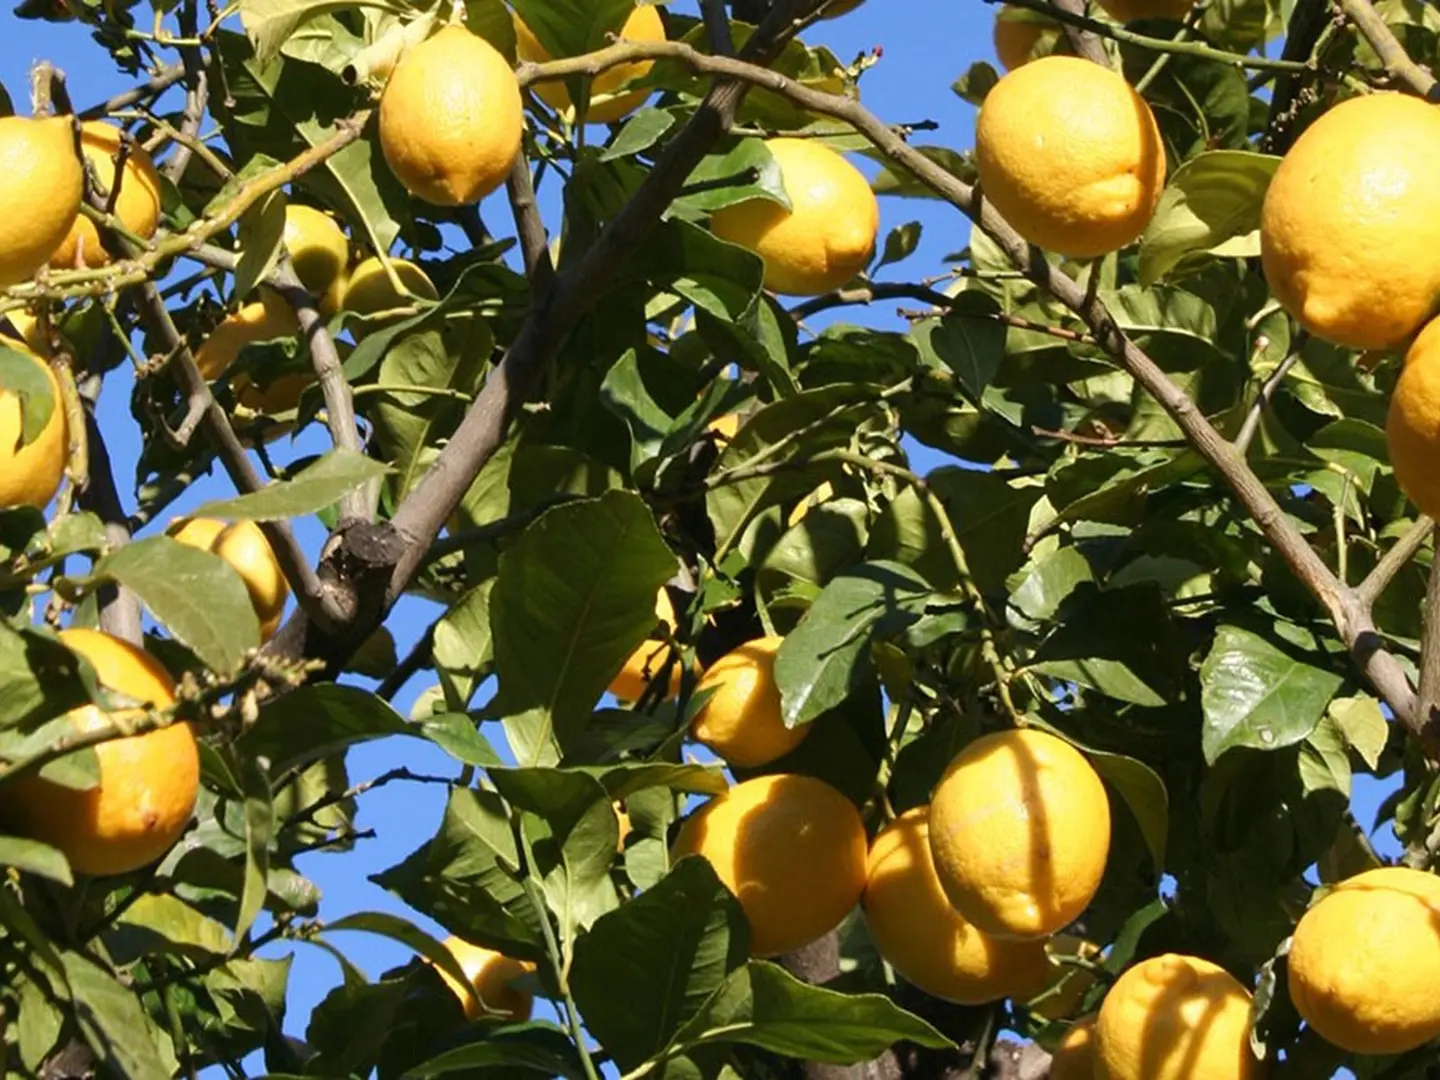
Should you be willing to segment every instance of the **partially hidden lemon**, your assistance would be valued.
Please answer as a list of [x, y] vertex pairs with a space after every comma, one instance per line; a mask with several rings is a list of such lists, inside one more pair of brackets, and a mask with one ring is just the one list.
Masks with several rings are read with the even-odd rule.
[[1104, 785], [1083, 755], [1059, 737], [1027, 728], [988, 734], [968, 744], [950, 765], [932, 795], [930, 839], [940, 881], [956, 911], [988, 934], [1026, 939], [1048, 937], [1081, 915], [1097, 890], [1105, 868], [1110, 840], [1110, 807]]
[[52, 404], [50, 416], [37, 436], [22, 447], [24, 413], [20, 396], [7, 389], [0, 389], [0, 506], [28, 506], [43, 508], [49, 504], [59, 487], [68, 455], [68, 429], [59, 384], [50, 366], [27, 346], [12, 339], [0, 338], [0, 348], [7, 348], [22, 354], [44, 373], [48, 381]]
[[1099, 6], [1118, 22], [1125, 23], [1141, 20], [1160, 20], [1181, 21], [1187, 17], [1192, 9], [1191, 0], [1098, 0]]
[[83, 195], [84, 172], [76, 151], [70, 118], [53, 117], [29, 119], [15, 116], [0, 118], [0, 287], [10, 286], [32, 277], [49, 259], [76, 221]]
[[1074, 259], [1099, 256], [1129, 245], [1147, 226], [1166, 181], [1166, 159], [1158, 127], [1148, 105], [1121, 76], [1097, 64], [1074, 57], [1051, 55], [1020, 66], [1000, 79], [985, 98], [977, 121], [976, 158], [981, 193], [1028, 242]]
[[1045, 946], [1052, 965], [1052, 973], [1041, 991], [1026, 1005], [1033, 1014], [1052, 1021], [1068, 1018], [1074, 1014], [1095, 982], [1095, 975], [1085, 967], [1072, 963], [1064, 963], [1062, 958], [1077, 958], [1093, 962], [1100, 959], [1103, 951], [1095, 944], [1073, 935], [1057, 934], [1048, 941]]
[[920, 807], [906, 812], [880, 831], [870, 848], [863, 905], [870, 934], [882, 957], [906, 980], [932, 996], [963, 1004], [981, 1004], [1015, 996], [1030, 996], [1052, 976], [1044, 942], [1003, 941], [983, 933], [954, 911], [938, 881], [930, 848], [928, 807]]
[[697, 696], [709, 692], [709, 697], [692, 719], [691, 736], [730, 764], [747, 769], [767, 765], [798, 747], [809, 734], [812, 724], [787, 727], [782, 717], [782, 703], [774, 671], [776, 655], [784, 638], [772, 636], [749, 641], [723, 656], [707, 669], [696, 689]]
[[301, 204], [289, 204], [286, 208], [283, 240], [297, 276], [308, 292], [320, 301], [320, 310], [327, 315], [337, 310], [345, 287], [345, 273], [349, 259], [349, 242], [334, 218], [320, 210]]
[[1366, 872], [1341, 882], [1305, 913], [1295, 930], [1288, 961], [1288, 982], [1291, 999], [1309, 1026], [1324, 1039], [1342, 1048], [1359, 1054], [1401, 1054], [1440, 1036], [1440, 1001], [1435, 992], [1440, 983], [1440, 877], [1406, 867], [1386, 867]]
[[347, 281], [342, 301], [342, 309], [367, 317], [363, 323], [350, 323], [350, 329], [358, 342], [367, 334], [408, 316], [414, 310], [416, 298], [433, 301], [438, 299], [438, 291], [422, 267], [403, 259], [389, 259], [404, 292], [397, 291], [379, 257], [369, 257], [357, 264]]
[[1013, 70], [1032, 60], [1035, 49], [1043, 39], [1053, 43], [1059, 35], [1059, 26], [1049, 20], [1042, 20], [1005, 4], [997, 14], [993, 30], [993, 43], [997, 58], [1007, 70]]
[[530, 1019], [533, 1007], [533, 992], [514, 983], [535, 970], [533, 963], [512, 958], [490, 949], [467, 942], [453, 935], [445, 940], [444, 946], [456, 959], [475, 990], [479, 1002], [445, 970], [437, 967], [437, 972], [459, 999], [468, 1020], [487, 1018], [519, 1022]]
[[796, 950], [834, 929], [860, 900], [866, 881], [867, 844], [864, 826], [856, 807], [841, 793], [818, 779], [802, 775], [771, 774], [746, 781], [712, 799], [683, 822], [672, 851], [673, 860], [695, 853], [709, 860], [721, 882], [737, 897], [751, 928], [751, 954], [759, 958]]
[[259, 300], [245, 305], [235, 313], [226, 317], [210, 334], [194, 355], [197, 368], [207, 380], [217, 379], [232, 365], [246, 346], [296, 336], [299, 328], [294, 312], [279, 295], [267, 289], [261, 289]]
[[766, 145], [778, 165], [790, 208], [766, 199], [751, 199], [716, 210], [711, 219], [711, 230], [722, 239], [754, 251], [765, 261], [764, 284], [773, 291], [793, 295], [819, 295], [837, 289], [866, 268], [874, 252], [879, 226], [878, 202], [865, 177], [841, 155], [813, 139], [769, 138]]
[[[61, 849], [74, 870], [91, 875], [116, 875], [136, 870], [156, 860], [174, 845], [190, 821], [199, 788], [199, 755], [189, 724], [177, 723], [147, 733], [105, 741], [94, 747], [99, 767], [99, 786], [80, 792], [29, 773], [0, 788], [0, 813], [22, 834]], [[73, 628], [60, 632], [60, 640], [91, 663], [102, 687], [144, 704], [163, 709], [174, 703], [173, 681], [158, 661], [136, 646], [96, 630]], [[106, 725], [110, 718], [93, 704], [73, 711], [68, 718], [76, 730], [83, 733]], [[137, 720], [140, 711], [127, 709], [114, 715]]]
[[[609, 685], [609, 692], [621, 701], [632, 702], [640, 700], [653, 679], [659, 675], [666, 664], [670, 663], [670, 677], [665, 696], [667, 700], [678, 695], [682, 676], [679, 661], [669, 662], [670, 646], [663, 640], [649, 639], [632, 652]], [[655, 614], [659, 624], [667, 626], [673, 635], [676, 627], [676, 614], [667, 592], [663, 587], [656, 593]]]
[[[114, 214], [129, 233], [146, 240], [153, 236], [158, 226], [162, 206], [160, 177], [148, 153], [140, 145], [132, 144], [125, 156], [124, 168], [119, 172], [118, 195], [114, 190], [117, 183], [116, 166], [122, 143], [122, 129], [108, 123], [93, 121], [81, 125], [81, 149], [99, 181], [114, 200]], [[52, 269], [98, 268], [109, 264], [112, 258], [102, 243], [96, 224], [83, 215], [78, 217], [50, 259]]]
[[209, 551], [228, 563], [241, 577], [261, 626], [262, 640], [268, 641], [278, 629], [289, 594], [288, 584], [264, 533], [254, 521], [227, 522], [206, 518], [181, 518], [171, 522], [166, 532], [178, 542]]
[[1096, 1080], [1095, 1051], [1095, 1029], [1097, 1017], [1093, 1015], [1077, 1021], [1066, 1033], [1057, 1046], [1052, 1058], [1047, 1080]]
[[1096, 1080], [1197, 1080], [1202, 1077], [1229, 1080], [1257, 1080], [1265, 1074], [1264, 1064], [1250, 1050], [1251, 996], [1248, 990], [1225, 970], [1208, 961], [1190, 956], [1167, 954], [1142, 961], [1123, 973], [1108, 992], [1099, 1013], [1095, 1031]]
[[1407, 352], [1403, 369], [1396, 383], [1387, 411], [1386, 440], [1388, 454], [1396, 479], [1409, 498], [1421, 512], [1431, 516], [1440, 515], [1440, 470], [1435, 467], [1440, 454], [1440, 318], [1431, 321], [1419, 334]]
[[519, 153], [524, 126], [523, 109], [518, 82], [508, 61], [488, 42], [460, 26], [448, 26], [402, 55], [386, 85], [379, 109], [379, 130], [382, 152], [391, 170], [411, 194], [437, 206], [471, 205], [503, 183]]
[[[614, 123], [631, 113], [649, 97], [651, 91], [643, 89], [620, 92], [622, 88], [646, 76], [653, 66], [653, 60], [639, 60], [610, 68], [595, 77], [590, 84], [590, 100], [585, 119], [594, 123]], [[652, 4], [640, 4], [634, 8], [619, 32], [621, 40], [642, 43], [666, 41], [664, 24], [658, 7]], [[515, 20], [517, 58], [523, 62], [545, 63], [553, 59], [527, 25], [516, 15]], [[573, 104], [566, 84], [562, 79], [534, 84], [536, 94], [552, 108], [563, 113], [573, 109]]]
[[1403, 343], [1434, 313], [1440, 294], [1440, 193], [1433, 181], [1440, 169], [1440, 111], [1420, 99], [1397, 93], [1379, 93], [1347, 100], [1322, 115], [1302, 133], [1280, 163], [1266, 193], [1261, 216], [1261, 254], [1266, 279], [1276, 299], [1309, 331], [1332, 343], [1362, 349], [1387, 349]]

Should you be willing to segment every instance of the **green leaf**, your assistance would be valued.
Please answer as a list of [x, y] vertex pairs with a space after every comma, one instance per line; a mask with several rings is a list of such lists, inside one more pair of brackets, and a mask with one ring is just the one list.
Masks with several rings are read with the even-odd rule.
[[259, 491], [231, 499], [209, 502], [197, 509], [192, 516], [272, 521], [294, 518], [323, 511], [333, 506], [345, 495], [366, 483], [383, 477], [389, 470], [386, 465], [356, 451], [337, 449], [329, 452], [289, 480], [275, 482]]
[[1298, 660], [1255, 633], [1233, 625], [1221, 625], [1200, 672], [1204, 721], [1202, 747], [1206, 761], [1212, 764], [1226, 750], [1236, 746], [1271, 750], [1301, 742], [1314, 730], [1334, 694], [1343, 682], [1342, 676]]
[[19, 398], [21, 404], [22, 422], [16, 447], [6, 449], [7, 457], [13, 450], [31, 444], [46, 427], [55, 409], [60, 407], [45, 368], [32, 356], [0, 341], [0, 392], [7, 392]]
[[277, 824], [272, 791], [264, 770], [254, 757], [235, 755], [236, 772], [242, 788], [245, 849], [245, 861], [243, 885], [234, 933], [237, 941], [243, 939], [262, 909], [266, 898], [270, 862], [269, 850]]
[[761, 199], [775, 203], [787, 210], [791, 207], [778, 164], [762, 138], [744, 138], [728, 151], [706, 155], [686, 180], [686, 190], [702, 186], [706, 189], [681, 195], [671, 207], [671, 212], [689, 215], [698, 215], [754, 199]]
[[[912, 174], [876, 151], [866, 151], [867, 155], [880, 162], [881, 168], [871, 186], [878, 195], [919, 198], [941, 198]], [[967, 183], [975, 183], [976, 172], [969, 158], [950, 148], [941, 146], [921, 146], [915, 148], [928, 159]]]
[[262, 198], [244, 213], [237, 224], [239, 255], [234, 277], [235, 296], [247, 297], [278, 261], [282, 247], [287, 205], [285, 192], [277, 190]]
[[1275, 156], [1236, 150], [1216, 150], [1202, 153], [1183, 164], [1171, 178], [1140, 241], [1140, 284], [1149, 288], [1192, 253], [1209, 252], [1236, 259], [1258, 256], [1260, 215], [1266, 190], [1280, 159]]
[[0, 835], [0, 866], [12, 867], [22, 872], [36, 875], [65, 886], [73, 886], [73, 878], [67, 859], [62, 852], [39, 841], [21, 837]]
[[371, 7], [394, 12], [399, 11], [394, 6], [381, 0], [241, 0], [238, 6], [242, 24], [253, 45], [258, 60], [264, 63], [275, 57], [284, 43], [306, 19], [336, 9], [352, 7]]
[[516, 11], [551, 57], [558, 59], [593, 51], [607, 44], [607, 35], [619, 31], [635, 5], [635, 0], [515, 0]]
[[[118, 925], [135, 932], [137, 939], [126, 952], [138, 958], [149, 952], [160, 951], [171, 952], [200, 960], [227, 955], [233, 947], [233, 939], [224, 926], [174, 896], [150, 893], [142, 896], [123, 911], [116, 921]], [[119, 962], [121, 957], [118, 949], [114, 958]]]
[[411, 1067], [404, 1074], [405, 1080], [424, 1080], [453, 1073], [480, 1074], [493, 1070], [508, 1075], [520, 1070], [573, 1080], [583, 1080], [586, 1075], [569, 1037], [553, 1027], [533, 1024], [521, 1026], [513, 1025], [487, 1035], [485, 1040], [447, 1050], [419, 1065]]
[[925, 320], [915, 326], [910, 334], [925, 357], [937, 360], [953, 371], [963, 387], [974, 399], [979, 399], [990, 384], [1005, 357], [1007, 328], [993, 316], [1000, 314], [1000, 305], [994, 298], [978, 291], [966, 291], [956, 297], [948, 314], [941, 320]]
[[1367, 695], [1356, 695], [1351, 697], [1335, 698], [1329, 704], [1328, 712], [1338, 725], [1347, 743], [1365, 762], [1372, 771], [1378, 767], [1380, 756], [1388, 740], [1389, 726], [1377, 700]]
[[626, 656], [641, 644], [655, 625], [654, 605], [657, 590], [674, 571], [675, 560], [657, 530], [649, 508], [632, 492], [612, 491], [598, 498], [562, 504], [541, 515], [499, 559], [499, 576], [489, 602], [499, 680], [498, 708], [503, 712], [514, 750], [522, 763], [552, 762], [579, 730]]
[[633, 113], [607, 147], [602, 151], [599, 161], [607, 162], [641, 153], [657, 143], [678, 122], [675, 114], [667, 110], [646, 106]]
[[788, 728], [805, 724], [839, 704], [873, 674], [869, 648], [875, 640], [896, 636], [922, 615], [931, 590], [929, 584], [909, 567], [898, 563], [878, 562], [861, 565], [838, 574], [821, 592], [793, 632], [786, 636], [776, 656], [775, 675], [782, 699], [782, 715]]
[[644, 247], [628, 263], [624, 272], [647, 281], [654, 287], [669, 289], [695, 305], [697, 309], [723, 320], [734, 321], [743, 317], [760, 298], [764, 264], [759, 256], [745, 248], [725, 242], [701, 226], [677, 218], [664, 221], [652, 231]]
[[870, 1060], [902, 1040], [933, 1049], [948, 1049], [955, 1045], [929, 1024], [894, 1004], [888, 997], [873, 993], [848, 995], [806, 984], [776, 965], [762, 961], [751, 961], [747, 966], [736, 970], [690, 1022], [678, 1033], [666, 1056], [705, 1045], [743, 1043], [799, 1060], [847, 1064]]
[[259, 624], [242, 578], [232, 567], [211, 553], [180, 543], [168, 536], [156, 536], [128, 543], [100, 559], [94, 566], [91, 580], [112, 580], [133, 591], [159, 622], [208, 666], [222, 675], [238, 671], [248, 652], [260, 644]]
[[456, 957], [437, 940], [407, 920], [393, 914], [381, 912], [361, 912], [341, 917], [326, 924], [326, 932], [358, 931], [385, 937], [401, 943], [448, 973], [459, 985], [469, 987], [471, 983]]
[[32, 629], [16, 629], [7, 622], [0, 621], [0, 729], [24, 725], [37, 720], [58, 715], [89, 702], [90, 698], [79, 672], [79, 662], [75, 654], [53, 637]]
[[486, 768], [503, 763], [489, 742], [476, 727], [475, 720], [467, 713], [449, 712], [430, 717], [420, 724], [425, 736], [447, 753], [464, 764]]
[[33, 980], [26, 980], [20, 983], [15, 1023], [20, 1061], [30, 1072], [38, 1074], [44, 1061], [55, 1047], [64, 1024], [64, 1017], [50, 993]]
[[576, 946], [570, 984], [588, 1029], [626, 1071], [663, 1050], [681, 1026], [695, 1015], [731, 972], [745, 963], [749, 945], [748, 925], [740, 906], [704, 858], [686, 858], [657, 884], [618, 909], [600, 918]]
[[715, 317], [703, 309], [698, 310], [696, 324], [701, 336], [718, 355], [735, 354], [742, 367], [759, 372], [774, 391], [777, 398], [789, 397], [798, 393], [799, 387], [792, 369], [791, 357], [797, 349], [797, 332], [794, 321], [773, 298], [763, 294], [754, 306], [733, 321]]
[[356, 743], [396, 734], [420, 735], [389, 704], [371, 692], [356, 687], [333, 684], [308, 684], [275, 698], [263, 705], [257, 720], [243, 735], [240, 745], [248, 755], [268, 758], [272, 776], [303, 763], [327, 756]]
[[900, 262], [912, 255], [918, 247], [923, 231], [922, 222], [913, 221], [893, 228], [887, 235], [880, 258], [872, 269], [872, 273], [886, 266]]
[[171, 1075], [160, 1056], [153, 1038], [153, 1028], [136, 995], [88, 957], [72, 952], [62, 952], [60, 958], [81, 1035], [108, 1072], [127, 1077], [158, 1077]]
[[1085, 752], [1096, 772], [1111, 785], [1133, 812], [1152, 857], [1157, 874], [1164, 870], [1167, 839], [1169, 830], [1168, 794], [1162, 778], [1148, 765], [1132, 757], [1087, 748]]
[[1003, 474], [969, 470], [946, 466], [928, 473], [926, 480], [944, 506], [955, 528], [956, 537], [967, 558], [970, 570], [977, 584], [984, 590], [998, 589], [1023, 560], [1023, 543], [1028, 527], [1030, 512], [1041, 493], [1040, 488], [1015, 486]]

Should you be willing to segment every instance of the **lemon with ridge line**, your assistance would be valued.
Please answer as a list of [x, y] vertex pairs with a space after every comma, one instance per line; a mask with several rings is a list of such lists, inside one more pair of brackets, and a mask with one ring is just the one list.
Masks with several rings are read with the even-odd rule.
[[[593, 123], [615, 123], [630, 114], [646, 101], [653, 91], [642, 88], [621, 93], [622, 88], [645, 77], [653, 66], [654, 60], [637, 60], [612, 67], [594, 77], [590, 84], [590, 101], [586, 115], [587, 121]], [[666, 41], [665, 29], [658, 5], [637, 4], [619, 31], [619, 38], [626, 42], [651, 43]], [[516, 13], [514, 19], [517, 58], [523, 62], [546, 63], [553, 59], [531, 30]], [[566, 83], [563, 79], [534, 83], [533, 90], [547, 105], [561, 113], [571, 111], [573, 104]]]
[[[150, 239], [157, 229], [162, 209], [161, 180], [151, 158], [143, 148], [132, 141], [120, 177], [118, 197], [114, 201], [114, 214], [127, 231], [144, 240]], [[110, 264], [112, 257], [103, 244], [96, 224], [82, 214], [76, 220], [49, 260], [53, 269], [99, 268]], [[81, 125], [81, 147], [86, 159], [108, 193], [116, 183], [115, 164], [122, 147], [122, 130], [114, 124], [91, 120]]]
[[19, 395], [7, 389], [0, 388], [0, 507], [30, 506], [41, 509], [49, 505], [60, 485], [69, 453], [68, 426], [59, 383], [50, 365], [21, 342], [0, 336], [0, 348], [9, 348], [26, 358], [42, 371], [47, 379], [52, 402], [51, 414], [41, 430], [30, 442], [20, 445], [24, 428], [24, 409]]
[[13, 116], [0, 118], [0, 289], [33, 278], [62, 242], [79, 216], [84, 184], [84, 171], [77, 153], [70, 119], [65, 117], [26, 118]]

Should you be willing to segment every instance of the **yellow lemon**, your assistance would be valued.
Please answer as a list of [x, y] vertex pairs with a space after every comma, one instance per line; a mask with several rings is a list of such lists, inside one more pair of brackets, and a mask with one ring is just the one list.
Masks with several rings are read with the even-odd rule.
[[1429, 323], [1411, 345], [1389, 404], [1386, 426], [1386, 440], [1389, 458], [1397, 480], [1416, 507], [1429, 516], [1440, 515], [1440, 471], [1435, 467], [1440, 447], [1440, 318]]
[[1131, 244], [1147, 226], [1165, 183], [1166, 161], [1160, 134], [1149, 107], [1121, 76], [1088, 60], [1053, 55], [1025, 64], [1001, 78], [983, 102], [977, 123], [976, 160], [982, 195], [1032, 244], [1074, 258], [1099, 256]]
[[296, 274], [308, 292], [321, 301], [320, 308], [327, 315], [337, 309], [345, 286], [344, 278], [349, 258], [348, 240], [333, 217], [317, 209], [299, 204], [289, 204], [286, 209], [283, 239]]
[[527, 989], [515, 986], [514, 982], [534, 971], [534, 963], [518, 960], [452, 936], [442, 944], [456, 959], [480, 998], [480, 1004], [443, 969], [435, 969], [460, 1000], [467, 1019], [473, 1021], [483, 1017], [518, 1022], [529, 1020], [533, 1007], [533, 993]]
[[880, 953], [905, 979], [932, 996], [963, 1004], [980, 1004], [1031, 993], [1049, 979], [1051, 971], [1043, 942], [1004, 941], [984, 934], [954, 911], [938, 881], [930, 848], [928, 807], [920, 807], [906, 812], [879, 832], [870, 849], [863, 905], [871, 937]]
[[[198, 794], [199, 760], [195, 739], [187, 723], [178, 723], [140, 735], [111, 739], [94, 747], [99, 766], [99, 786], [78, 792], [31, 774], [0, 787], [0, 811], [20, 833], [62, 850], [74, 870], [93, 875], [124, 874], [154, 862], [174, 845], [189, 823]], [[102, 687], [144, 704], [164, 709], [174, 703], [173, 681], [161, 665], [147, 653], [124, 641], [98, 631], [74, 628], [60, 632], [61, 642], [90, 661]], [[94, 705], [77, 709], [68, 716], [76, 730], [84, 733], [109, 724], [109, 717]], [[138, 710], [124, 710], [116, 716], [139, 718]]]
[[411, 194], [439, 206], [454, 206], [472, 204], [502, 184], [520, 151], [524, 120], [519, 86], [509, 62], [484, 39], [459, 26], [449, 26], [402, 54], [384, 90], [379, 111], [379, 130], [382, 152], [391, 170]]
[[242, 521], [231, 524], [216, 519], [202, 518], [179, 518], [171, 521], [166, 533], [180, 543], [212, 552], [230, 565], [241, 577], [261, 625], [262, 640], [269, 640], [278, 628], [289, 593], [288, 585], [264, 533], [255, 522]]
[[720, 879], [738, 899], [751, 927], [751, 955], [765, 957], [796, 950], [834, 929], [857, 904], [865, 887], [867, 850], [865, 830], [857, 809], [845, 796], [822, 781], [802, 775], [772, 774], [747, 781], [712, 799], [683, 822], [672, 852], [674, 860], [693, 853], [708, 859]]
[[1042, 731], [1027, 729], [991, 733], [968, 744], [950, 765], [932, 795], [930, 836], [940, 882], [958, 912], [987, 933], [1024, 939], [1048, 937], [1077, 918], [1090, 902], [1104, 873], [1110, 838], [1110, 809], [1103, 783], [1084, 757], [1065, 741]]
[[806, 517], [812, 508], [828, 500], [834, 496], [834, 486], [829, 480], [823, 482], [812, 492], [793, 508], [787, 518], [787, 527], [793, 528]]
[[0, 118], [0, 288], [15, 284], [32, 277], [46, 262], [76, 222], [83, 194], [84, 170], [76, 153], [71, 119], [57, 117], [29, 119], [14, 116]]
[[1182, 21], [1188, 16], [1192, 8], [1191, 0], [1098, 0], [1099, 6], [1118, 22], [1125, 23], [1145, 19], [1164, 19], [1172, 21]]
[[765, 286], [773, 291], [793, 295], [818, 295], [837, 289], [863, 270], [872, 258], [879, 228], [879, 206], [866, 178], [841, 155], [813, 139], [771, 138], [766, 144], [778, 165], [791, 206], [789, 210], [770, 200], [752, 199], [717, 210], [711, 217], [711, 230], [721, 238], [756, 252], [765, 261]]
[[1397, 93], [1380, 93], [1346, 100], [1321, 116], [1298, 138], [1277, 169], [1264, 199], [1261, 224], [1262, 261], [1267, 281], [1277, 300], [1310, 332], [1335, 344], [1364, 349], [1385, 349], [1401, 344], [1430, 318], [1440, 297], [1440, 192], [1432, 181], [1440, 168], [1440, 111], [1420, 99]]
[[1058, 26], [1049, 20], [1041, 20], [1018, 15], [1017, 10], [1007, 5], [1002, 7], [995, 20], [993, 31], [993, 42], [997, 58], [1007, 70], [1013, 70], [1029, 62], [1036, 47], [1044, 39], [1055, 40], [1059, 32]]
[[[667, 662], [671, 648], [665, 641], [647, 640], [629, 656], [610, 684], [609, 692], [621, 701], [634, 702], [640, 699], [652, 680]], [[676, 627], [676, 616], [667, 591], [662, 587], [657, 593], [655, 611], [658, 622], [668, 627], [673, 635]], [[669, 699], [678, 695], [681, 684], [680, 664], [678, 660], [671, 665], [670, 683], [665, 696]]]
[[722, 444], [733, 440], [742, 424], [738, 413], [727, 413], [713, 419], [706, 426], [707, 431], [717, 436]]
[[208, 380], [217, 379], [234, 363], [242, 349], [250, 345], [295, 336], [299, 329], [293, 310], [277, 293], [261, 288], [261, 299], [244, 306], [221, 322], [193, 355], [201, 374]]
[[1208, 961], [1196, 957], [1168, 954], [1142, 961], [1125, 972], [1111, 988], [1102, 1004], [1095, 1031], [1096, 1080], [1198, 1080], [1203, 1077], [1230, 1080], [1257, 1080], [1266, 1070], [1250, 1049], [1250, 992], [1225, 970]]
[[[650, 91], [642, 89], [621, 93], [616, 92], [647, 75], [653, 66], [653, 60], [642, 60], [611, 67], [593, 79], [590, 86], [590, 99], [586, 120], [596, 123], [614, 123], [631, 113], [648, 99]], [[646, 43], [666, 40], [665, 30], [658, 6], [642, 4], [635, 7], [620, 30], [619, 37], [625, 41]], [[517, 14], [514, 19], [518, 60], [544, 64], [553, 59]], [[539, 97], [558, 112], [568, 112], [573, 106], [565, 81], [538, 82], [533, 88]]]
[[811, 724], [787, 727], [782, 719], [780, 694], [774, 673], [775, 657], [784, 638], [776, 636], [757, 639], [740, 646], [716, 661], [704, 674], [696, 689], [697, 695], [712, 692], [692, 721], [691, 736], [732, 765], [749, 768], [767, 765], [799, 746], [810, 732]]
[[[348, 278], [342, 302], [342, 309], [368, 317], [363, 324], [351, 323], [351, 331], [358, 341], [368, 333], [408, 316], [415, 305], [415, 299], [438, 300], [438, 292], [428, 276], [419, 266], [403, 259], [389, 259], [390, 263], [404, 288], [410, 295], [397, 292], [382, 262], [376, 256], [360, 261]], [[391, 318], [378, 317], [387, 312], [397, 313]]]
[[[158, 225], [162, 206], [160, 177], [151, 159], [142, 147], [132, 143], [120, 175], [118, 198], [114, 201], [114, 214], [128, 232], [147, 240], [154, 235]], [[111, 257], [104, 247], [95, 224], [87, 217], [79, 216], [49, 260], [53, 269], [97, 268], [110, 264]], [[97, 121], [82, 124], [82, 151], [107, 192], [113, 192], [116, 181], [115, 165], [121, 148], [121, 129], [111, 124]]]
[[46, 376], [52, 398], [52, 411], [43, 429], [31, 442], [20, 445], [23, 428], [23, 410], [20, 396], [8, 390], [0, 389], [0, 506], [31, 506], [42, 509], [50, 503], [60, 485], [68, 455], [68, 429], [58, 381], [49, 365], [26, 346], [12, 339], [0, 338], [0, 347], [14, 350], [33, 362]]
[[1095, 1080], [1096, 1074], [1094, 1036], [1097, 1017], [1093, 1015], [1076, 1022], [1059, 1042], [1051, 1060], [1048, 1080]]
[[1305, 913], [1294, 934], [1288, 964], [1289, 994], [1301, 1016], [1316, 1033], [1336, 1046], [1360, 1054], [1401, 1054], [1440, 1036], [1440, 1002], [1435, 991], [1440, 982], [1440, 877], [1406, 867], [1387, 867], [1366, 872], [1340, 883]]

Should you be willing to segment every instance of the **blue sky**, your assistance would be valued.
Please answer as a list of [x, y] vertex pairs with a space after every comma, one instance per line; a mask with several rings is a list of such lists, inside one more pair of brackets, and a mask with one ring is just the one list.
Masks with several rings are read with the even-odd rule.
[[[993, 60], [990, 32], [994, 9], [980, 0], [871, 0], [849, 16], [819, 24], [806, 35], [809, 42], [828, 45], [844, 61], [880, 45], [885, 57], [862, 81], [864, 101], [879, 115], [898, 124], [933, 119], [940, 128], [918, 138], [964, 149], [973, 143], [973, 110], [950, 91], [949, 85], [975, 59]], [[367, 875], [396, 863], [433, 832], [443, 808], [444, 790], [434, 785], [391, 785], [363, 797], [359, 825], [379, 833], [349, 856], [306, 856], [300, 867], [324, 889], [326, 919], [357, 910], [390, 910], [414, 916], [367, 880]], [[37, 59], [51, 59], [67, 72], [72, 97], [81, 108], [128, 86], [81, 27], [21, 21], [7, 11], [0, 15], [0, 78], [19, 106], [27, 94], [27, 69]], [[910, 280], [942, 271], [941, 256], [966, 246], [969, 224], [953, 210], [927, 200], [882, 200], [883, 231], [912, 220], [925, 227], [919, 254], [902, 269]], [[453, 773], [451, 759], [415, 740], [359, 747], [350, 754], [351, 782], [370, 778], [404, 763], [420, 773]], [[122, 370], [110, 378], [101, 405], [101, 418], [124, 496], [139, 448], [128, 409], [128, 375]], [[312, 1006], [340, 980], [334, 961], [319, 951], [301, 947], [292, 977], [288, 1030], [301, 1035]], [[406, 950], [379, 939], [353, 933], [340, 941], [355, 962], [371, 977], [407, 959]], [[402, 655], [439, 611], [423, 601], [404, 602], [390, 623]], [[173, 512], [231, 492], [223, 476], [200, 481]], [[1369, 825], [1378, 801], [1378, 785], [1357, 776], [1355, 810], [1362, 823]], [[299, 455], [325, 450], [326, 442], [314, 427], [293, 444], [277, 443], [276, 453]], [[894, 323], [894, 303], [856, 315], [871, 325]], [[309, 551], [316, 551], [323, 536], [317, 525], [301, 523], [300, 534]], [[499, 205], [487, 208], [486, 221], [496, 230], [509, 221], [508, 211]], [[396, 702], [403, 711], [427, 684], [422, 675]], [[940, 463], [939, 455], [920, 449], [914, 459], [922, 471]], [[1387, 853], [1396, 850], [1387, 828], [1377, 840]], [[554, 197], [546, 197], [548, 223], [556, 226]], [[679, 0], [672, 9], [693, 13], [695, 0]], [[136, 10], [142, 23], [149, 19], [143, 7]]]

